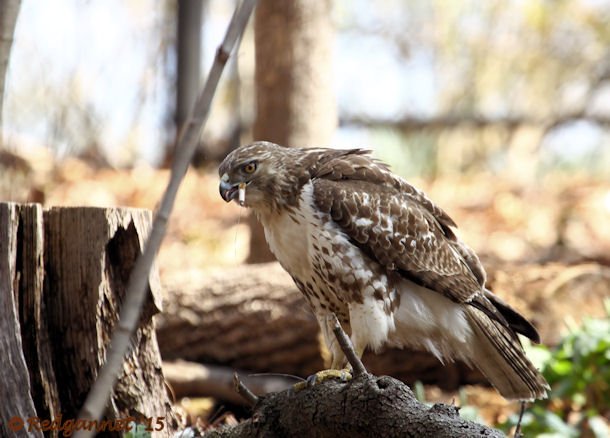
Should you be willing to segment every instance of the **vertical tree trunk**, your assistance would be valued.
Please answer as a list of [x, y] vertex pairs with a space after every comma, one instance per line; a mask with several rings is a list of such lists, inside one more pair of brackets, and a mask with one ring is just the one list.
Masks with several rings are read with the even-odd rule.
[[[331, 51], [333, 32], [331, 16], [332, 4], [330, 0], [313, 1], [301, 0], [283, 1], [263, 0], [258, 3], [255, 19], [255, 58], [256, 62], [255, 79], [257, 112], [253, 132], [255, 140], [265, 140], [289, 147], [329, 146], [336, 124], [336, 108], [332, 90], [332, 62]], [[259, 263], [273, 259], [265, 241], [260, 225], [251, 216], [250, 221], [253, 230], [251, 239], [249, 263]]]
[[[0, 368], [0, 421], [3, 428], [10, 417], [50, 419], [75, 419], [103, 361], [130, 274], [150, 227], [150, 211], [130, 209], [76, 208], [53, 208], [45, 212], [36, 204], [24, 206], [0, 203], [0, 303], [9, 316], [0, 318], [0, 341], [3, 357], [11, 358], [10, 366]], [[152, 417], [152, 424], [159, 417], [165, 417], [165, 427], [160, 436], [170, 436], [173, 413], [161, 371], [161, 363], [152, 316], [160, 310], [161, 297], [159, 281], [155, 269], [149, 279], [150, 297], [105, 416], [111, 419]], [[12, 434], [4, 429], [5, 436]]]
[[2, 146], [2, 129], [3, 125], [2, 114], [6, 77], [15, 27], [21, 2], [21, 0], [0, 0], [0, 146]]
[[36, 416], [35, 402], [32, 394], [26, 361], [23, 353], [24, 349], [21, 334], [22, 330], [26, 331], [28, 327], [20, 325], [19, 316], [19, 293], [18, 288], [19, 280], [18, 263], [19, 255], [18, 234], [23, 232], [23, 227], [20, 231], [20, 207], [12, 203], [0, 203], [0, 304], [3, 314], [0, 318], [0, 349], [3, 363], [0, 372], [0, 434], [4, 436], [31, 436], [42, 437], [42, 433], [35, 431], [30, 435], [24, 430], [12, 430], [19, 425], [11, 423], [9, 419], [17, 417], [23, 419]]
[[332, 2], [327, 0], [313, 2], [306, 0], [283, 1], [261, 0], [258, 5], [255, 16], [256, 86], [257, 115], [254, 126], [254, 136], [256, 140], [266, 140], [293, 147], [324, 146], [328, 144], [336, 126], [336, 112], [332, 89], [332, 59], [331, 52], [333, 29], [331, 18]]
[[[176, 37], [176, 81], [175, 85], [176, 95], [174, 118], [175, 131], [177, 136], [192, 108], [199, 89], [201, 74], [202, 32], [203, 11], [205, 6], [205, 0], [179, 0], [177, 6]], [[167, 166], [172, 162], [175, 144], [171, 143], [167, 146], [164, 161]]]
[[179, 0], [178, 4], [177, 45], [177, 70], [176, 93], [176, 105], [175, 120], [177, 130], [181, 127], [193, 106], [199, 87], [201, 72], [201, 31], [204, 0]]

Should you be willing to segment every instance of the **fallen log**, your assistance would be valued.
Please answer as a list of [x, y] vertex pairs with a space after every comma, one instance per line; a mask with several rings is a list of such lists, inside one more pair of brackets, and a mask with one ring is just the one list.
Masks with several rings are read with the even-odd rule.
[[195, 362], [226, 365], [232, 368], [262, 372], [269, 371], [284, 372], [300, 375], [308, 375], [324, 366], [318, 339], [318, 328], [315, 318], [285, 272], [276, 264], [246, 265], [211, 272], [201, 271], [189, 271], [166, 277], [164, 284], [164, 313], [157, 316], [157, 337], [164, 361], [182, 359]]
[[[305, 377], [323, 368], [328, 354], [319, 339], [317, 323], [291, 279], [276, 263], [177, 273], [164, 279], [165, 303], [164, 313], [158, 316], [158, 338], [163, 360], [183, 359], [200, 363], [221, 365], [251, 372], [279, 372]], [[604, 311], [603, 300], [610, 295], [610, 268], [592, 263], [582, 263], [571, 265], [553, 263], [542, 265], [488, 265], [489, 287], [506, 301], [518, 309], [536, 325], [545, 344], [556, 345], [565, 329], [566, 318], [579, 322], [583, 315], [602, 316]], [[461, 363], [440, 364], [437, 359], [425, 352], [388, 349], [379, 354], [365, 353], [364, 362], [371, 372], [378, 375], [390, 375], [408, 383], [418, 380], [439, 385], [443, 389], [452, 390], [461, 385], [486, 383], [484, 376]]]

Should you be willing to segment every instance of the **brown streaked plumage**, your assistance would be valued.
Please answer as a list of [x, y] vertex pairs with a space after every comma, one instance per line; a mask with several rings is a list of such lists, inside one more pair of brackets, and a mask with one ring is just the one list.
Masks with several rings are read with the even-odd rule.
[[460, 359], [480, 369], [504, 397], [511, 399], [527, 400], [546, 397], [548, 384], [526, 357], [516, 333], [520, 333], [539, 343], [538, 332], [525, 318], [485, 288], [485, 272], [476, 254], [453, 233], [454, 221], [421, 192], [391, 172], [386, 165], [374, 159], [364, 150], [305, 149], [287, 148], [266, 142], [258, 142], [237, 149], [227, 156], [219, 167], [221, 195], [227, 202], [236, 198], [238, 184], [246, 183], [245, 206], [253, 209], [264, 227], [267, 240], [278, 261], [291, 276], [312, 307], [333, 357], [333, 368], [343, 366], [344, 358], [333, 337], [329, 315], [335, 312], [349, 334], [359, 355], [368, 347], [377, 349], [384, 344], [428, 349], [441, 360]]

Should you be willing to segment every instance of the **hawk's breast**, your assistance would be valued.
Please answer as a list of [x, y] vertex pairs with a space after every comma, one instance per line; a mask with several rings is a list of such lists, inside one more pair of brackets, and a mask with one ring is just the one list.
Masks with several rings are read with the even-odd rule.
[[292, 277], [299, 288], [306, 296], [309, 302], [315, 311], [321, 310], [332, 307], [339, 312], [342, 305], [333, 292], [333, 285], [328, 282], [334, 271], [333, 264], [330, 259], [323, 261], [326, 256], [330, 256], [329, 243], [336, 231], [328, 229], [330, 225], [328, 215], [318, 211], [315, 207], [312, 196], [312, 186], [311, 182], [304, 186], [300, 194], [298, 206], [285, 209], [278, 213], [274, 213], [260, 217], [265, 232], [265, 236], [270, 248], [282, 266]]
[[395, 295], [384, 268], [369, 258], [356, 246], [349, 239], [328, 214], [319, 210], [314, 203], [314, 183], [310, 182], [303, 186], [297, 206], [283, 211], [279, 214], [264, 216], [260, 218], [265, 230], [265, 235], [270, 248], [282, 266], [292, 277], [299, 288], [305, 295], [316, 313], [335, 312], [340, 319], [348, 320], [348, 303], [362, 303], [365, 297], [370, 297], [384, 302], [387, 314], [391, 314], [393, 306], [390, 297]]

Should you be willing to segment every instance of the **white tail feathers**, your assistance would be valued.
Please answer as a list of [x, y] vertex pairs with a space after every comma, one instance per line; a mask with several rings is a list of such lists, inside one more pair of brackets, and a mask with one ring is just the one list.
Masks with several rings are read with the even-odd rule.
[[409, 346], [416, 349], [427, 349], [441, 361], [459, 359], [480, 370], [501, 395], [508, 399], [527, 400], [546, 398], [549, 387], [544, 378], [527, 358], [513, 326], [537, 340], [538, 335], [533, 326], [515, 310], [486, 290], [486, 297], [478, 297], [477, 307], [471, 303], [458, 303], [440, 294], [406, 280], [402, 284], [400, 307], [395, 312], [396, 331], [389, 333], [388, 344], [395, 346]]

